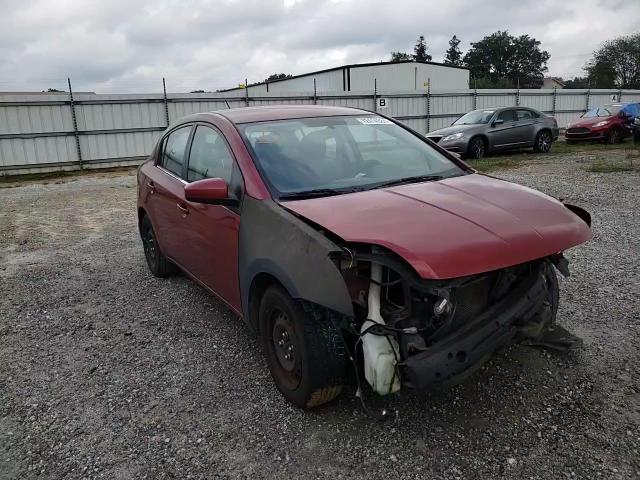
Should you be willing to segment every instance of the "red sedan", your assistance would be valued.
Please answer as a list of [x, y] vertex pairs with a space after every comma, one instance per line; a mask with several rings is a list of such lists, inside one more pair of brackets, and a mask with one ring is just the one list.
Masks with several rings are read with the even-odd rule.
[[557, 271], [569, 273], [562, 252], [591, 238], [589, 213], [533, 190], [480, 174], [423, 136], [392, 120], [366, 111], [336, 107], [280, 106], [236, 109], [186, 116], [166, 131], [138, 175], [138, 210], [140, 230], [148, 267], [159, 278], [182, 270], [232, 308], [260, 338], [274, 382], [286, 398], [299, 407], [310, 408], [332, 400], [353, 377], [362, 389], [384, 394], [404, 389], [424, 390], [445, 381], [460, 379], [482, 363], [496, 348], [512, 342], [570, 343], [571, 336], [555, 324], [558, 301]]

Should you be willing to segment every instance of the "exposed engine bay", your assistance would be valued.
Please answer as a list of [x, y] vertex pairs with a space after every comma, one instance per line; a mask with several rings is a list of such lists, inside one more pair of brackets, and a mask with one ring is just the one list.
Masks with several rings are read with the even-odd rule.
[[448, 280], [426, 280], [421, 278], [396, 255], [380, 247], [364, 245], [345, 248], [340, 264], [354, 307], [354, 318], [350, 330], [357, 338], [356, 349], [361, 343], [363, 375], [376, 393], [382, 395], [393, 393], [404, 387], [424, 391], [438, 384], [461, 380], [477, 369], [497, 348], [515, 342], [525, 342], [564, 350], [580, 340], [554, 324], [558, 301], [558, 285], [554, 267], [568, 276], [567, 261], [560, 254], [491, 272]]

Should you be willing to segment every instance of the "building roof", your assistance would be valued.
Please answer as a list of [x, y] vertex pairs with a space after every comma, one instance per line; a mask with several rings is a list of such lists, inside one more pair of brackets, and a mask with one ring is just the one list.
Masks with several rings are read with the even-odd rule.
[[[262, 82], [246, 85], [249, 87], [276, 83], [294, 79], [301, 78], [334, 71], [345, 69], [363, 67], [378, 66], [393, 65], [406, 63], [417, 64], [432, 65], [465, 70], [469, 70], [469, 68], [437, 62], [423, 62], [411, 60], [405, 60], [407, 61], [390, 62], [392, 61], [380, 62], [376, 62], [356, 64], [349, 64], [306, 73], [267, 82]], [[242, 87], [233, 87], [233, 88], [218, 90], [218, 92], [226, 92], [240, 89]]]

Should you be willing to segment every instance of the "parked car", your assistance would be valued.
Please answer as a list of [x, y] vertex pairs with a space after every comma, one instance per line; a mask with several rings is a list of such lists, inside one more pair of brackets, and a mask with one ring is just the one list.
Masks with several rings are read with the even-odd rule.
[[512, 342], [538, 341], [557, 331], [558, 286], [554, 267], [567, 274], [567, 262], [560, 253], [591, 238], [589, 213], [528, 188], [477, 173], [461, 160], [394, 120], [358, 109], [311, 106], [275, 106], [236, 109], [186, 116], [166, 130], [147, 161], [139, 169], [137, 181], [139, 227], [148, 268], [160, 278], [182, 270], [228, 305], [258, 336], [276, 386], [291, 403], [308, 409], [336, 398], [355, 370], [358, 383], [384, 395], [402, 388], [424, 390], [441, 383], [458, 379], [483, 362], [495, 349]]
[[615, 104], [609, 104], [594, 108], [582, 114], [578, 120], [570, 123], [567, 127], [565, 134], [565, 138], [568, 143], [583, 141], [597, 140], [612, 144], [620, 143], [626, 136], [632, 135], [632, 123], [634, 117], [640, 116], [640, 103], [619, 103]]
[[553, 142], [558, 138], [558, 127], [555, 119], [531, 108], [521, 107], [505, 107], [474, 110], [458, 118], [451, 126], [428, 133], [427, 137], [444, 148], [468, 158], [479, 159], [492, 152], [526, 148], [533, 148], [535, 151], [545, 153], [549, 151]]

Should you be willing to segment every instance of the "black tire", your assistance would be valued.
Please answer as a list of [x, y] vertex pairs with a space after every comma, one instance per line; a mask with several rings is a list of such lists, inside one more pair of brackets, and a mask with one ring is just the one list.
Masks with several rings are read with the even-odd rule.
[[140, 233], [142, 240], [146, 261], [152, 274], [157, 277], [166, 277], [174, 274], [178, 272], [178, 268], [171, 261], [167, 259], [161, 251], [157, 242], [155, 233], [148, 215], [144, 215], [140, 223]]
[[260, 339], [266, 355], [268, 366], [278, 389], [288, 401], [300, 408], [310, 409], [331, 401], [338, 396], [347, 380], [348, 370], [348, 356], [342, 335], [332, 318], [332, 314], [326, 309], [304, 302], [295, 301], [282, 287], [272, 286], [266, 290], [261, 300], [258, 319]]
[[468, 145], [467, 152], [467, 158], [474, 159], [478, 160], [484, 158], [487, 153], [487, 147], [485, 141], [480, 137], [475, 137], [470, 140]]
[[535, 139], [534, 146], [534, 151], [540, 153], [547, 153], [550, 151], [551, 147], [553, 141], [551, 133], [547, 130], [541, 130], [537, 135]]
[[621, 142], [622, 140], [622, 133], [619, 127], [614, 127], [610, 129], [605, 138], [605, 142], [609, 144], [617, 144]]

